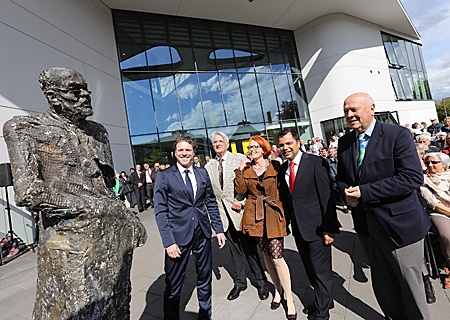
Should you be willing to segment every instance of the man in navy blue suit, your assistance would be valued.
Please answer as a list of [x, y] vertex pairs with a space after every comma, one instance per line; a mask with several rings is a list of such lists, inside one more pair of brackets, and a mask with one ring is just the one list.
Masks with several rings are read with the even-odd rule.
[[203, 168], [193, 167], [192, 160], [197, 148], [196, 142], [189, 137], [179, 136], [176, 140], [174, 146], [177, 165], [159, 172], [155, 185], [155, 217], [165, 250], [165, 277], [166, 286], [164, 294], [164, 320], [179, 320], [179, 307], [181, 290], [190, 254], [192, 252], [194, 256], [197, 275], [197, 294], [199, 302], [198, 319], [211, 319], [212, 273], [211, 224], [215, 231], [220, 249], [225, 245], [225, 238], [222, 224], [216, 200], [207, 171]]
[[422, 275], [424, 248], [423, 240], [429, 229], [430, 222], [418, 198], [416, 190], [423, 182], [423, 174], [413, 139], [408, 129], [403, 127], [380, 122], [374, 119], [375, 105], [373, 100], [367, 93], [355, 93], [347, 98], [344, 103], [345, 118], [353, 131], [339, 139], [338, 156], [339, 161], [337, 179], [339, 192], [352, 209], [355, 230], [368, 240], [367, 249], [369, 253], [373, 289], [378, 302], [387, 319], [429, 319]]

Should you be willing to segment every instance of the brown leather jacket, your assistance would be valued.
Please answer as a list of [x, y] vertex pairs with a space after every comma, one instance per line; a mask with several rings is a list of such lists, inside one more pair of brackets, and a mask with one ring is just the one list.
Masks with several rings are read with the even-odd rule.
[[287, 235], [287, 225], [282, 204], [278, 196], [278, 191], [277, 170], [280, 166], [279, 161], [271, 161], [264, 174], [261, 183], [252, 167], [246, 167], [242, 172], [239, 168], [236, 171], [235, 187], [238, 194], [246, 194], [247, 198], [242, 219], [240, 228], [243, 233], [251, 236], [258, 237], [266, 236], [268, 239], [283, 237]]

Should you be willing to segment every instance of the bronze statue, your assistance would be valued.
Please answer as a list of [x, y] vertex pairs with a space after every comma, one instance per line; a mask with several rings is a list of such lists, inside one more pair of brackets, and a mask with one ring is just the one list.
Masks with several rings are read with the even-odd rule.
[[48, 112], [25, 116], [17, 116], [5, 123], [3, 130], [10, 158], [14, 183], [16, 205], [28, 207], [40, 213], [38, 255], [37, 290], [33, 319], [128, 319], [130, 315], [131, 288], [130, 275], [133, 249], [145, 243], [147, 237], [145, 229], [140, 221], [115, 195], [112, 188], [115, 184], [114, 169], [107, 131], [101, 124], [85, 119], [93, 114], [90, 94], [84, 77], [74, 70], [65, 68], [51, 68], [42, 72], [39, 78], [40, 85], [48, 101]]

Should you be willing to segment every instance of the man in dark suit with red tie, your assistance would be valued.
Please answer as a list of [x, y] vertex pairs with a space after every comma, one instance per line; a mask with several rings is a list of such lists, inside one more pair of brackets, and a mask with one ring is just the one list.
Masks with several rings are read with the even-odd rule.
[[199, 304], [198, 319], [211, 319], [212, 273], [212, 255], [211, 238], [212, 234], [211, 227], [215, 230], [220, 249], [225, 245], [225, 236], [216, 200], [208, 174], [205, 169], [193, 166], [192, 162], [197, 146], [196, 142], [190, 137], [178, 136], [175, 142], [175, 155], [177, 159], [177, 164], [165, 170], [159, 172], [155, 185], [155, 217], [166, 253], [165, 258], [166, 288], [164, 294], [164, 320], [179, 320], [180, 295], [190, 254], [192, 252], [195, 259], [195, 264], [197, 275], [197, 293]]
[[139, 212], [143, 212], [146, 208], [145, 195], [145, 176], [141, 171], [141, 166], [138, 164], [135, 165], [136, 170], [130, 174], [130, 181], [133, 186], [133, 200], [134, 204], [137, 204]]
[[332, 269], [331, 244], [334, 240], [335, 233], [339, 232], [340, 225], [337, 219], [335, 204], [332, 196], [327, 161], [320, 157], [301, 152], [300, 148], [301, 144], [296, 131], [287, 129], [281, 131], [278, 136], [278, 144], [283, 155], [288, 161], [283, 163], [278, 174], [278, 182], [280, 186], [280, 198], [287, 214], [291, 216], [291, 225], [293, 235], [310, 283], [314, 289], [315, 297], [314, 306], [309, 306], [303, 311], [318, 319], [329, 319], [329, 310], [332, 306]]
[[369, 253], [373, 289], [378, 302], [387, 319], [429, 319], [428, 311], [421, 271], [423, 266], [424, 250], [423, 240], [429, 229], [430, 222], [418, 198], [416, 189], [423, 184], [423, 175], [415, 145], [409, 130], [401, 126], [383, 123], [374, 119], [375, 105], [373, 100], [367, 93], [357, 93], [348, 97], [344, 103], [344, 115], [353, 131], [339, 139], [338, 156], [338, 173], [336, 177], [339, 191], [352, 210], [355, 230], [368, 240], [366, 247]]

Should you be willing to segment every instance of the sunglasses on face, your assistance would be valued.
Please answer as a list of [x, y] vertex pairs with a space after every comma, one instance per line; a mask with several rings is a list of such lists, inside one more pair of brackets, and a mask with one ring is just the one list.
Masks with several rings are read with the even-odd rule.
[[248, 150], [256, 150], [261, 146], [257, 145], [253, 145], [255, 146], [250, 146], [249, 145]]
[[431, 164], [430, 163], [434, 165], [441, 163], [443, 161], [438, 160], [440, 161], [425, 161], [424, 163], [427, 165]]

